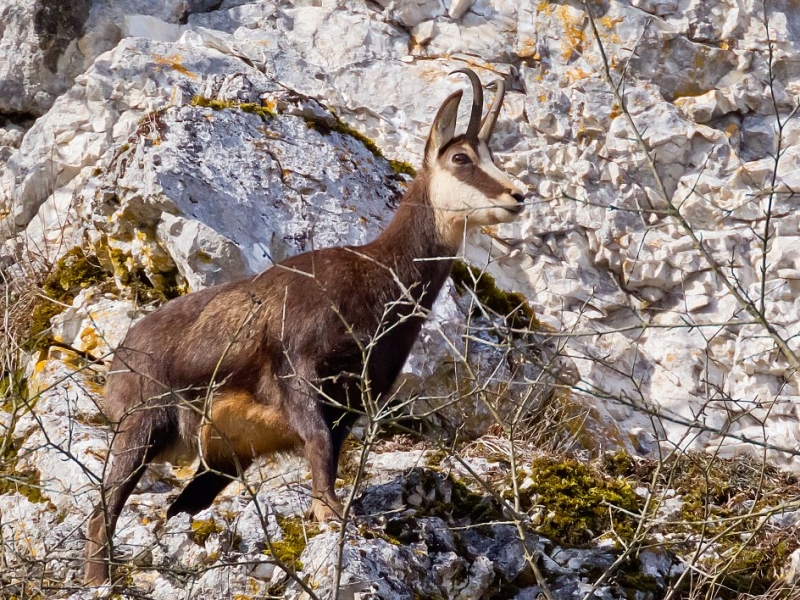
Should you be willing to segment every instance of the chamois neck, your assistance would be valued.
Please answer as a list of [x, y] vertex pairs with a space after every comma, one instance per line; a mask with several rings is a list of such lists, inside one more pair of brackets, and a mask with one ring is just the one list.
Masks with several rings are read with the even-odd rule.
[[414, 180], [402, 199], [391, 222], [375, 241], [386, 249], [391, 248], [391, 254], [403, 253], [411, 255], [417, 259], [452, 257], [457, 254], [463, 236], [457, 232], [443, 231], [430, 200], [429, 193], [430, 182], [426, 172], [422, 172]]
[[426, 295], [435, 297], [449, 274], [452, 267], [453, 259], [459, 250], [460, 242], [443, 235], [437, 223], [436, 215], [428, 196], [428, 181], [424, 172], [414, 180], [401, 201], [391, 222], [375, 240], [363, 248], [375, 259], [394, 270], [397, 277], [408, 287], [420, 285], [428, 290]]

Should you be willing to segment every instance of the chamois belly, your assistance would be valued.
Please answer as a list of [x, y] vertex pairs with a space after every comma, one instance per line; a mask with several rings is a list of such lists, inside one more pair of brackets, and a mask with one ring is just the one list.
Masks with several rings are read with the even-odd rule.
[[209, 458], [229, 456], [233, 454], [242, 457], [254, 458], [269, 453], [291, 451], [296, 449], [302, 444], [299, 436], [293, 431], [283, 410], [278, 407], [257, 402], [249, 392], [238, 390], [224, 391], [214, 398], [211, 414], [211, 419], [203, 424], [200, 438], [204, 455]]
[[296, 450], [301, 446], [301, 440], [289, 424], [284, 411], [278, 407], [258, 402], [249, 391], [234, 389], [216, 391], [213, 398], [209, 418], [202, 417], [202, 404], [195, 403], [181, 411], [178, 421], [179, 434], [171, 445], [162, 449], [154, 460], [164, 462], [189, 462], [201, 454], [211, 463], [238, 455], [242, 459], [250, 459], [276, 452], [288, 452]]

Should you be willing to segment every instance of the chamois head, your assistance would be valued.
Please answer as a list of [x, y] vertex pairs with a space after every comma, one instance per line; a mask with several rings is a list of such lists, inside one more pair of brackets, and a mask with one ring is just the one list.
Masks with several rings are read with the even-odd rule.
[[505, 89], [501, 79], [493, 83], [497, 89], [494, 101], [482, 123], [483, 95], [481, 83], [477, 75], [469, 69], [460, 69], [452, 72], [466, 74], [472, 83], [473, 99], [469, 123], [465, 134], [455, 137], [456, 117], [463, 91], [456, 91], [444, 101], [435, 118], [425, 148], [424, 166], [429, 179], [429, 198], [435, 212], [438, 230], [447, 238], [460, 240], [466, 228], [512, 221], [523, 209], [524, 196], [507, 175], [496, 166], [489, 144], [503, 101]]

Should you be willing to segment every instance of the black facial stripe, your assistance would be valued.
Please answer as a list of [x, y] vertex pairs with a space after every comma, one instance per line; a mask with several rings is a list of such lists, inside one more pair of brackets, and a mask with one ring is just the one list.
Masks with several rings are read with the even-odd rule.
[[461, 169], [456, 169], [452, 171], [453, 175], [462, 182], [477, 189], [483, 193], [488, 197], [494, 199], [499, 197], [508, 191], [507, 187], [490, 176], [484, 171], [475, 165], [468, 173]]

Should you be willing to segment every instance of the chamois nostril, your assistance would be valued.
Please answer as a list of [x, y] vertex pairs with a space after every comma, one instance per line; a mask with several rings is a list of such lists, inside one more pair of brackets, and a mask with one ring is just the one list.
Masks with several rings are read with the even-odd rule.
[[517, 192], [509, 194], [516, 200], [516, 202], [520, 204], [524, 203], [525, 199], [525, 196], [520, 193]]

